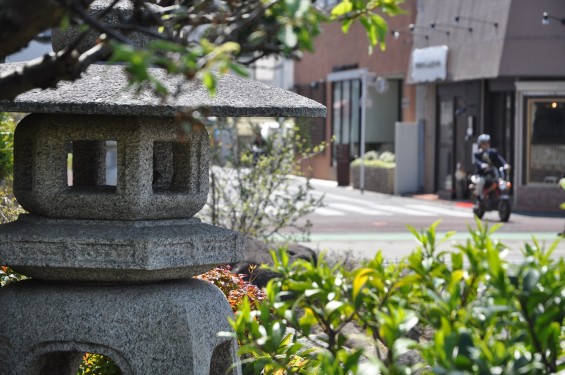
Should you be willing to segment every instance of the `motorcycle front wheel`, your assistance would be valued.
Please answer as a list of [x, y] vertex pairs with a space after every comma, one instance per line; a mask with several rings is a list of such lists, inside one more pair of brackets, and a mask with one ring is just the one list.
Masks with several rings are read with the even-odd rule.
[[511, 212], [510, 202], [507, 200], [502, 200], [499, 204], [498, 211], [499, 213], [499, 217], [501, 222], [508, 222]]

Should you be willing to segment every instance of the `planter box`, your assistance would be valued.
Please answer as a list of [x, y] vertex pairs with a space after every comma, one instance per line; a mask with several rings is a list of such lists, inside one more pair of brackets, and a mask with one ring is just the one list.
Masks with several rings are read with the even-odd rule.
[[[394, 194], [394, 188], [395, 168], [377, 168], [365, 166], [365, 190], [388, 194]], [[351, 171], [353, 182], [353, 187], [359, 190], [360, 180], [360, 166], [351, 166]]]

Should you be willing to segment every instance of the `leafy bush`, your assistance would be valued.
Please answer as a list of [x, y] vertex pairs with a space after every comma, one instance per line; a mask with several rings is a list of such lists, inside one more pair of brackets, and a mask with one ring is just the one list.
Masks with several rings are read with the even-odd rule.
[[365, 153], [365, 161], [374, 160], [379, 160], [379, 156], [380, 156], [378, 152], [374, 150], [372, 150]]
[[[226, 296], [234, 312], [236, 311], [244, 299], [251, 302], [253, 306], [254, 306], [264, 300], [265, 295], [258, 287], [250, 282], [243, 279], [247, 275], [241, 274], [234, 274], [230, 272], [230, 265], [225, 265], [213, 269], [196, 277], [197, 278], [207, 281], [217, 286]], [[254, 270], [250, 270], [252, 275]]]
[[0, 112], [0, 180], [13, 175], [13, 146], [14, 132], [16, 124], [14, 120], [9, 114]]
[[392, 152], [386, 151], [379, 156], [379, 160], [380, 160], [387, 163], [395, 163], [395, 156]]
[[83, 357], [83, 359], [78, 370], [77, 375], [122, 375], [122, 373], [118, 366], [109, 358], [101, 355], [97, 354], [86, 353]]
[[[419, 233], [411, 229], [419, 244], [414, 252], [399, 263], [386, 264], [380, 251], [370, 262], [350, 272], [338, 266], [332, 268], [322, 259], [317, 266], [301, 260], [291, 264], [284, 250], [274, 254], [274, 270], [282, 276], [268, 283], [266, 299], [256, 312], [245, 302], [231, 323], [241, 344], [240, 353], [243, 357], [243, 369], [245, 374], [377, 374], [431, 373], [436, 374], [550, 374], [564, 370], [565, 271], [564, 259], [550, 259], [557, 242], [545, 251], [536, 240], [524, 245], [522, 262], [511, 263], [504, 260], [505, 246], [491, 237], [496, 227], [490, 229], [477, 220], [477, 228], [469, 231], [471, 237], [463, 244], [457, 245], [450, 251], [439, 251], [436, 246], [450, 237], [438, 239], [435, 232], [437, 223], [427, 230]], [[351, 334], [348, 325], [357, 326], [358, 334]]]
[[239, 155], [235, 149], [224, 168], [213, 166], [210, 170], [210, 192], [207, 205], [199, 214], [203, 220], [209, 223], [243, 233], [251, 237], [271, 242], [275, 236], [284, 237], [280, 232], [283, 228], [293, 228], [297, 232], [292, 235], [301, 234], [306, 238], [312, 223], [308, 221], [298, 224], [298, 220], [309, 214], [322, 205], [323, 197], [315, 197], [310, 194], [312, 187], [307, 179], [303, 181], [289, 178], [289, 175], [300, 175], [300, 161], [322, 151], [326, 146], [309, 147], [306, 140], [292, 129], [286, 133], [273, 135], [267, 142], [266, 152], [256, 158], [250, 150], [245, 150]]
[[[12, 194], [9, 188], [3, 187], [5, 188], [0, 189], [0, 224], [7, 223], [16, 220], [19, 214], [25, 212], [19, 205]], [[17, 273], [8, 267], [4, 266], [0, 266], [0, 287], [25, 279], [26, 277]], [[0, 265], [2, 261], [0, 258]]]
[[364, 166], [370, 168], [383, 168], [388, 169], [396, 167], [395, 159], [395, 155], [393, 153], [386, 151], [380, 154], [375, 151], [370, 151], [365, 154], [365, 159], [359, 158], [355, 159], [351, 164], [351, 166], [356, 167], [360, 166], [363, 161]]

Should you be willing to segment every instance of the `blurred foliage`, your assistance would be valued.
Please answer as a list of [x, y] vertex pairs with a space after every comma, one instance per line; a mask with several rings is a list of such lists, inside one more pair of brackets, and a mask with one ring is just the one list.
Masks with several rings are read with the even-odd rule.
[[13, 174], [13, 146], [14, 134], [16, 123], [13, 117], [7, 113], [0, 112], [0, 180], [11, 177]]
[[[234, 313], [245, 298], [253, 306], [255, 306], [263, 300], [265, 296], [263, 292], [255, 285], [250, 281], [245, 281], [243, 278], [247, 276], [243, 274], [234, 274], [230, 272], [231, 268], [228, 265], [217, 267], [203, 274], [196, 276], [196, 278], [207, 281], [217, 286], [226, 296]], [[253, 274], [254, 269], [249, 272]]]
[[[17, 202], [14, 197], [11, 190], [11, 181], [6, 182], [4, 187], [0, 188], [0, 224], [4, 224], [16, 220], [19, 214], [25, 212]], [[25, 279], [26, 277], [17, 273], [8, 267], [4, 266], [0, 266], [0, 287]], [[3, 262], [0, 258], [0, 264]]]
[[[419, 232], [410, 227], [419, 245], [410, 255], [398, 263], [386, 263], [380, 250], [372, 260], [349, 272], [339, 265], [331, 267], [321, 258], [317, 265], [301, 260], [291, 263], [283, 249], [273, 254], [274, 264], [273, 268], [281, 277], [271, 281], [266, 288], [267, 297], [256, 312], [244, 303], [231, 323], [241, 344], [240, 350], [244, 374], [493, 374], [553, 374], [565, 371], [565, 297], [565, 261], [551, 256], [557, 241], [546, 250], [536, 240], [523, 246], [521, 261], [506, 262], [507, 248], [491, 236], [497, 227], [490, 229], [477, 220], [475, 228], [470, 228], [467, 241], [439, 251], [438, 246], [450, 238], [452, 232], [440, 239], [436, 233], [437, 222], [427, 230]], [[357, 334], [346, 329], [349, 323], [357, 327]]]
[[121, 375], [122, 373], [118, 366], [108, 357], [102, 355], [96, 354], [86, 353], [83, 357], [82, 361], [78, 370], [77, 375]]
[[396, 166], [395, 156], [392, 152], [386, 151], [380, 154], [376, 151], [370, 151], [366, 153], [364, 158], [358, 158], [354, 160], [351, 164], [351, 166], [355, 167], [359, 166], [363, 163], [366, 167], [373, 168], [395, 168]]
[[[259, 154], [247, 148], [240, 152], [235, 148], [231, 149], [231, 154], [223, 158], [227, 161], [223, 167], [213, 165], [210, 170], [210, 192], [208, 202], [200, 214], [205, 222], [243, 233], [251, 237], [267, 241], [285, 238], [282, 229], [293, 228], [296, 234], [308, 237], [311, 224], [309, 220], [298, 221], [319, 207], [323, 205], [323, 196], [316, 197], [310, 193], [313, 189], [308, 178], [293, 178], [292, 176], [301, 176], [300, 164], [302, 160], [309, 158], [325, 149], [325, 144], [309, 147], [307, 141], [294, 129], [286, 129], [286, 131], [273, 134], [266, 140], [266, 144]], [[217, 164], [220, 155], [212, 154], [212, 164]]]
[[[300, 58], [303, 51], [314, 51], [314, 39], [320, 34], [322, 22], [340, 22], [345, 34], [354, 22], [359, 21], [366, 31], [370, 53], [374, 46], [380, 45], [384, 50], [388, 27], [384, 16], [394, 16], [405, 12], [399, 6], [404, 0], [377, 0], [373, 1], [347, 0], [339, 2], [331, 9], [310, 0], [296, 0], [274, 1], [255, 0], [243, 2], [223, 1], [194, 3], [190, 2], [175, 2], [157, 12], [146, 6], [140, 6], [140, 13], [152, 14], [154, 29], [151, 33], [135, 24], [125, 29], [160, 37], [143, 49], [124, 43], [124, 38], [111, 38], [123, 34], [124, 28], [115, 27], [116, 34], [108, 34], [113, 51], [111, 61], [125, 62], [133, 82], [151, 87], [160, 95], [168, 95], [167, 88], [151, 75], [147, 68], [151, 66], [161, 66], [171, 73], [182, 74], [189, 79], [198, 78], [211, 93], [215, 95], [218, 76], [214, 73], [224, 74], [230, 71], [242, 75], [248, 75], [245, 66], [264, 56], [274, 55], [293, 59]], [[169, 2], [160, 0], [159, 6]]]

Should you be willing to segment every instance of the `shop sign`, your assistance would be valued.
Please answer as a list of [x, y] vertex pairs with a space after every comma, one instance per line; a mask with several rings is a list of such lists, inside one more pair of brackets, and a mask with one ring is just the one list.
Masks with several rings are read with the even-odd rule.
[[448, 47], [444, 45], [438, 46], [416, 49], [412, 50], [412, 79], [414, 83], [423, 82], [433, 82], [437, 80], [445, 80], [447, 72], [447, 55]]

